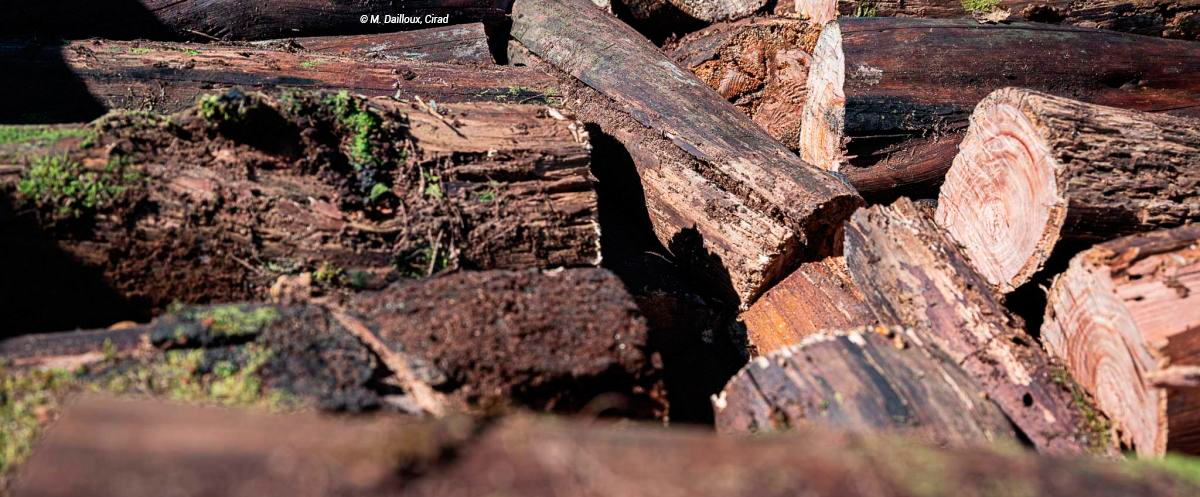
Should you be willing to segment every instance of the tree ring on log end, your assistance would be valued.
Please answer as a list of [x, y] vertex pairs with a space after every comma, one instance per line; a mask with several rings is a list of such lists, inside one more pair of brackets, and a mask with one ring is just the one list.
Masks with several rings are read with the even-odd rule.
[[842, 150], [845, 114], [845, 57], [842, 47], [842, 34], [837, 22], [830, 22], [822, 31], [813, 52], [813, 59], [806, 85], [809, 93], [803, 112], [801, 123], [801, 156], [807, 162], [825, 170], [838, 171], [843, 157]]

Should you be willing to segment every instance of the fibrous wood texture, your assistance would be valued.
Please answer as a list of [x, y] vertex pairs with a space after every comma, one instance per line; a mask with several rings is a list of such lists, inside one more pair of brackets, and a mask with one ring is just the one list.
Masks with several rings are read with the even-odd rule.
[[919, 337], [942, 350], [969, 374], [1039, 451], [1058, 454], [1087, 452], [1097, 447], [1102, 450], [1108, 446], [1107, 433], [1091, 433], [1081, 408], [1071, 396], [1069, 379], [1055, 374], [1056, 368], [1037, 343], [1020, 328], [1019, 318], [1010, 315], [945, 235], [907, 199], [903, 198], [891, 205], [861, 210], [847, 223], [845, 244], [847, 267], [881, 322], [913, 327]]
[[387, 60], [433, 62], [487, 66], [494, 65], [495, 61], [491, 53], [484, 25], [480, 23], [471, 23], [389, 33], [334, 36], [306, 37], [255, 42], [255, 45], [270, 48], [278, 47], [288, 50], [359, 58], [365, 60]]
[[1200, 120], [1139, 112], [1089, 104], [1022, 89], [1002, 89], [988, 96], [975, 108], [970, 126], [939, 195], [936, 220], [956, 240], [983, 278], [1005, 293], [1029, 281], [1062, 242], [1093, 242], [1132, 233], [1176, 226], [1200, 218]]
[[824, 330], [843, 330], [874, 322], [875, 318], [860, 291], [850, 277], [842, 257], [831, 257], [819, 261], [803, 263], [791, 274], [770, 289], [756, 302], [739, 316], [745, 325], [748, 339], [757, 354], [766, 354], [798, 343], [806, 337]]
[[[702, 270], [713, 280], [726, 280], [741, 301], [748, 304], [772, 282], [798, 263], [802, 255], [829, 253], [841, 220], [861, 201], [846, 184], [804, 163], [691, 74], [675, 65], [637, 32], [581, 0], [521, 0], [514, 5], [512, 35], [533, 53], [596, 91], [596, 107], [609, 106], [610, 126], [601, 128], [624, 142], [634, 156], [678, 153], [629, 143], [665, 137], [689, 157], [682, 160], [643, 160], [640, 172], [657, 234], [669, 248], [681, 234], [704, 242], [701, 250], [713, 253], [712, 262]], [[747, 224], [751, 216], [772, 220], [763, 224]], [[568, 106], [580, 96], [567, 96]]]
[[713, 22], [736, 20], [750, 16], [768, 4], [768, 0], [620, 0], [635, 18], [644, 19], [650, 19], [661, 15], [665, 12], [677, 11], [700, 21]]
[[[599, 263], [599, 236], [586, 133], [581, 125], [543, 107], [481, 104], [427, 108], [387, 99], [366, 100], [345, 94], [290, 93], [281, 100], [233, 92], [202, 100], [196, 109], [168, 118], [118, 113], [67, 134], [47, 134], [44, 128], [6, 128], [6, 136], [28, 137], [0, 146], [3, 164], [15, 164], [0, 179], [5, 196], [0, 217], [5, 259], [25, 261], [0, 290], [5, 322], [17, 329], [35, 321], [53, 329], [107, 325], [172, 303], [261, 298], [278, 275], [312, 271], [326, 283], [371, 288], [396, 277], [420, 277], [456, 268], [476, 269], [583, 266]], [[39, 316], [30, 309], [46, 309], [49, 294], [75, 310], [69, 315]]]
[[462, 420], [419, 423], [381, 417], [359, 422], [299, 415], [268, 415], [216, 409], [90, 399], [72, 406], [35, 454], [14, 488], [14, 497], [78, 495], [136, 497], [159, 495], [161, 488], [175, 488], [187, 495], [294, 495], [300, 497], [331, 495], [373, 496], [498, 495], [595, 497], [617, 495], [633, 497], [804, 495], [819, 497], [901, 497], [910, 495], [983, 497], [999, 491], [1053, 497], [1092, 495], [1098, 497], [1183, 497], [1196, 494], [1196, 485], [1163, 472], [1094, 461], [1042, 458], [1024, 453], [983, 448], [939, 449], [890, 437], [870, 437], [815, 430], [768, 438], [740, 439], [685, 429], [669, 431], [659, 428], [524, 417], [507, 418], [485, 428]]
[[900, 195], [931, 196], [949, 168], [975, 105], [994, 90], [1006, 87], [1024, 87], [1092, 103], [1130, 109], [1194, 116], [1200, 114], [1200, 44], [1095, 30], [1031, 23], [984, 24], [971, 20], [888, 18], [846, 18], [827, 24], [816, 45], [806, 87], [810, 95], [803, 110], [801, 149], [804, 159], [819, 167], [842, 172], [866, 197], [884, 200]]
[[1152, 2], [1119, 0], [1095, 0], [1077, 1], [1055, 0], [1046, 1], [1008, 0], [974, 3], [957, 0], [877, 0], [867, 1], [845, 0], [794, 0], [795, 11], [818, 23], [824, 23], [842, 16], [940, 18], [990, 17], [1009, 20], [1019, 20], [1113, 30], [1145, 35], [1194, 40], [1200, 37], [1200, 5], [1192, 0], [1161, 0]]
[[1124, 444], [1142, 455], [1160, 455], [1167, 451], [1200, 454], [1200, 340], [1200, 226], [1194, 225], [1132, 236], [1100, 244], [1075, 256], [1066, 272], [1054, 280], [1041, 334], [1047, 348], [1064, 361], [1072, 374], [1096, 399], [1097, 406], [1109, 416]]
[[736, 375], [714, 401], [717, 431], [727, 433], [769, 432], [810, 425], [865, 432], [903, 432], [942, 445], [974, 445], [1014, 437], [1011, 425], [997, 407], [983, 396], [973, 380], [941, 353], [929, 348], [910, 330], [899, 327], [866, 327], [847, 331], [813, 335], [800, 342], [753, 360]]

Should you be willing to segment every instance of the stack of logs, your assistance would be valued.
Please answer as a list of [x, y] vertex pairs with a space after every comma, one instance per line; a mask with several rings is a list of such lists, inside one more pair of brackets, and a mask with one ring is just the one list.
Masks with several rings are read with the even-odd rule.
[[[346, 494], [514, 493], [532, 495], [754, 494], [770, 488], [824, 495], [944, 495], [915, 489], [905, 466], [886, 466], [859, 482], [861, 468], [915, 450], [893, 434], [938, 447], [939, 464], [915, 469], [934, 481], [952, 477], [973, 488], [1018, 488], [1038, 494], [1193, 495], [1188, 484], [1063, 463], [1064, 478], [1051, 478], [981, 444], [1025, 445], [1047, 455], [1200, 454], [1200, 62], [1200, 8], [1183, 0], [1101, 7], [1087, 2], [756, 0], [429, 0], [406, 6], [403, 14], [452, 24], [402, 32], [372, 19], [396, 14], [391, 2], [130, 1], [118, 9], [74, 1], [65, 16], [26, 2], [0, 7], [0, 43], [0, 141], [0, 259], [17, 262], [0, 285], [0, 374], [70, 370], [69, 396], [84, 390], [178, 398], [150, 373], [189, 359], [186, 382], [229, 404], [228, 378], [248, 374], [253, 396], [335, 411], [385, 410], [438, 419], [393, 429], [292, 416], [271, 420], [213, 411], [90, 399], [71, 410], [14, 487], [17, 495], [140, 494], [184, 470], [183, 494], [237, 493]], [[515, 408], [560, 414], [712, 422], [720, 434], [805, 430], [806, 435], [745, 441], [685, 431], [624, 431], [528, 417], [470, 421], [457, 415], [491, 415]], [[295, 470], [275, 468], [282, 447], [304, 448], [287, 460], [317, 468], [323, 486], [296, 485]], [[634, 28], [679, 21], [702, 28], [655, 43]], [[796, 456], [824, 443], [846, 452], [814, 461]], [[231, 447], [250, 465], [230, 468], [214, 456]], [[561, 464], [540, 461], [545, 454], [596, 454]], [[764, 468], [790, 461], [803, 471], [788, 476]], [[338, 441], [303, 435], [316, 430], [340, 434]], [[194, 428], [212, 440], [174, 435]], [[278, 422], [290, 435], [263, 435]], [[80, 464], [63, 479], [63, 460]]]

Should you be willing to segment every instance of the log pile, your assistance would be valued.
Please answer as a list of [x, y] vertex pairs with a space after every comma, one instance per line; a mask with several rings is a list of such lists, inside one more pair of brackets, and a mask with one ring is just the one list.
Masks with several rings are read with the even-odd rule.
[[0, 12], [0, 261], [0, 495], [574, 495], [1196, 495], [1200, 489], [1152, 466], [1198, 473], [1181, 454], [1200, 455], [1200, 99], [1199, 11], [1191, 3], [845, 2], [838, 0], [661, 0], [183, 1], [127, 0], [120, 2], [12, 3]]

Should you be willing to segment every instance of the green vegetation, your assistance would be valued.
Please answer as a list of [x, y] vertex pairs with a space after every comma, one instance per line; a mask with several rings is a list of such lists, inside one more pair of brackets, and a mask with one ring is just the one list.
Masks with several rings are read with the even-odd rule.
[[357, 170], [379, 165], [375, 158], [372, 139], [377, 137], [382, 121], [380, 117], [364, 107], [358, 99], [350, 96], [348, 92], [344, 90], [326, 98], [326, 104], [330, 106], [338, 123], [351, 133], [349, 154], [352, 166]]
[[300, 63], [300, 66], [304, 68], [312, 68], [324, 64], [324, 61], [316, 59], [307, 60]]
[[231, 122], [236, 122], [245, 117], [246, 111], [245, 107], [239, 105], [235, 106], [228, 102], [219, 95], [203, 95], [198, 98], [197, 106], [201, 117], [208, 121], [216, 123]]
[[73, 388], [74, 374], [64, 370], [47, 370], [23, 372], [9, 372], [0, 365], [0, 489], [4, 488], [7, 477], [29, 454], [42, 425], [50, 419], [60, 406], [67, 393]]
[[151, 52], [151, 48], [141, 47], [133, 47], [128, 50], [128, 53], [135, 55], [143, 55], [147, 54]]
[[1161, 458], [1152, 458], [1140, 459], [1126, 463], [1136, 470], [1148, 469], [1162, 471], [1200, 486], [1200, 458], [1173, 453], [1169, 453]]
[[477, 194], [477, 199], [482, 203], [488, 203], [494, 201], [496, 197], [496, 192], [493, 190], [488, 190]]
[[272, 357], [271, 351], [255, 344], [229, 351], [211, 351], [203, 349], [169, 350], [153, 360], [124, 364], [118, 362], [107, 365], [107, 370], [99, 371], [96, 380], [87, 382], [91, 391], [151, 396], [179, 402], [233, 406], [262, 406], [274, 408], [287, 408], [292, 401], [286, 394], [277, 392], [264, 394], [259, 373]]
[[1110, 430], [1110, 421], [1095, 408], [1080, 386], [1073, 381], [1068, 373], [1061, 367], [1054, 367], [1050, 372], [1051, 380], [1060, 387], [1069, 389], [1071, 393], [1073, 406], [1083, 416], [1085, 425], [1083, 427], [1089, 434], [1093, 450], [1099, 453], [1107, 450]]
[[232, 337], [256, 334], [275, 321], [279, 316], [278, 310], [273, 307], [267, 306], [246, 310], [238, 305], [224, 305], [197, 311], [193, 317], [205, 325], [212, 333]]
[[0, 145], [27, 143], [37, 146], [52, 144], [66, 138], [81, 138], [86, 142], [93, 140], [96, 134], [94, 130], [90, 128], [42, 126], [38, 125], [5, 125], [0, 127]]
[[112, 160], [99, 172], [86, 169], [79, 163], [71, 160], [65, 156], [43, 156], [36, 159], [18, 184], [18, 193], [40, 205], [54, 206], [59, 215], [80, 218], [84, 213], [104, 208], [112, 203], [127, 190], [127, 183], [142, 179], [141, 175], [133, 170], [118, 174], [127, 165], [120, 161]]
[[196, 56], [200, 54], [200, 51], [195, 49], [189, 49], [185, 50], [185, 53], [190, 56]]
[[391, 189], [387, 185], [380, 183], [375, 183], [368, 195], [368, 199], [371, 203], [377, 201], [381, 196], [391, 192]]
[[976, 14], [987, 13], [995, 9], [999, 4], [999, 0], [961, 0], [961, 4], [964, 10], [970, 13]]
[[423, 192], [425, 196], [440, 200], [444, 198], [440, 182], [440, 177], [431, 173], [426, 171], [422, 171], [422, 181], [425, 185]]
[[878, 13], [878, 8], [876, 4], [873, 0], [863, 0], [856, 4], [854, 13], [853, 14], [854, 17], [875, 17]]
[[344, 273], [344, 269], [332, 262], [324, 261], [313, 274], [313, 280], [322, 285], [332, 285], [337, 283], [341, 278]]

